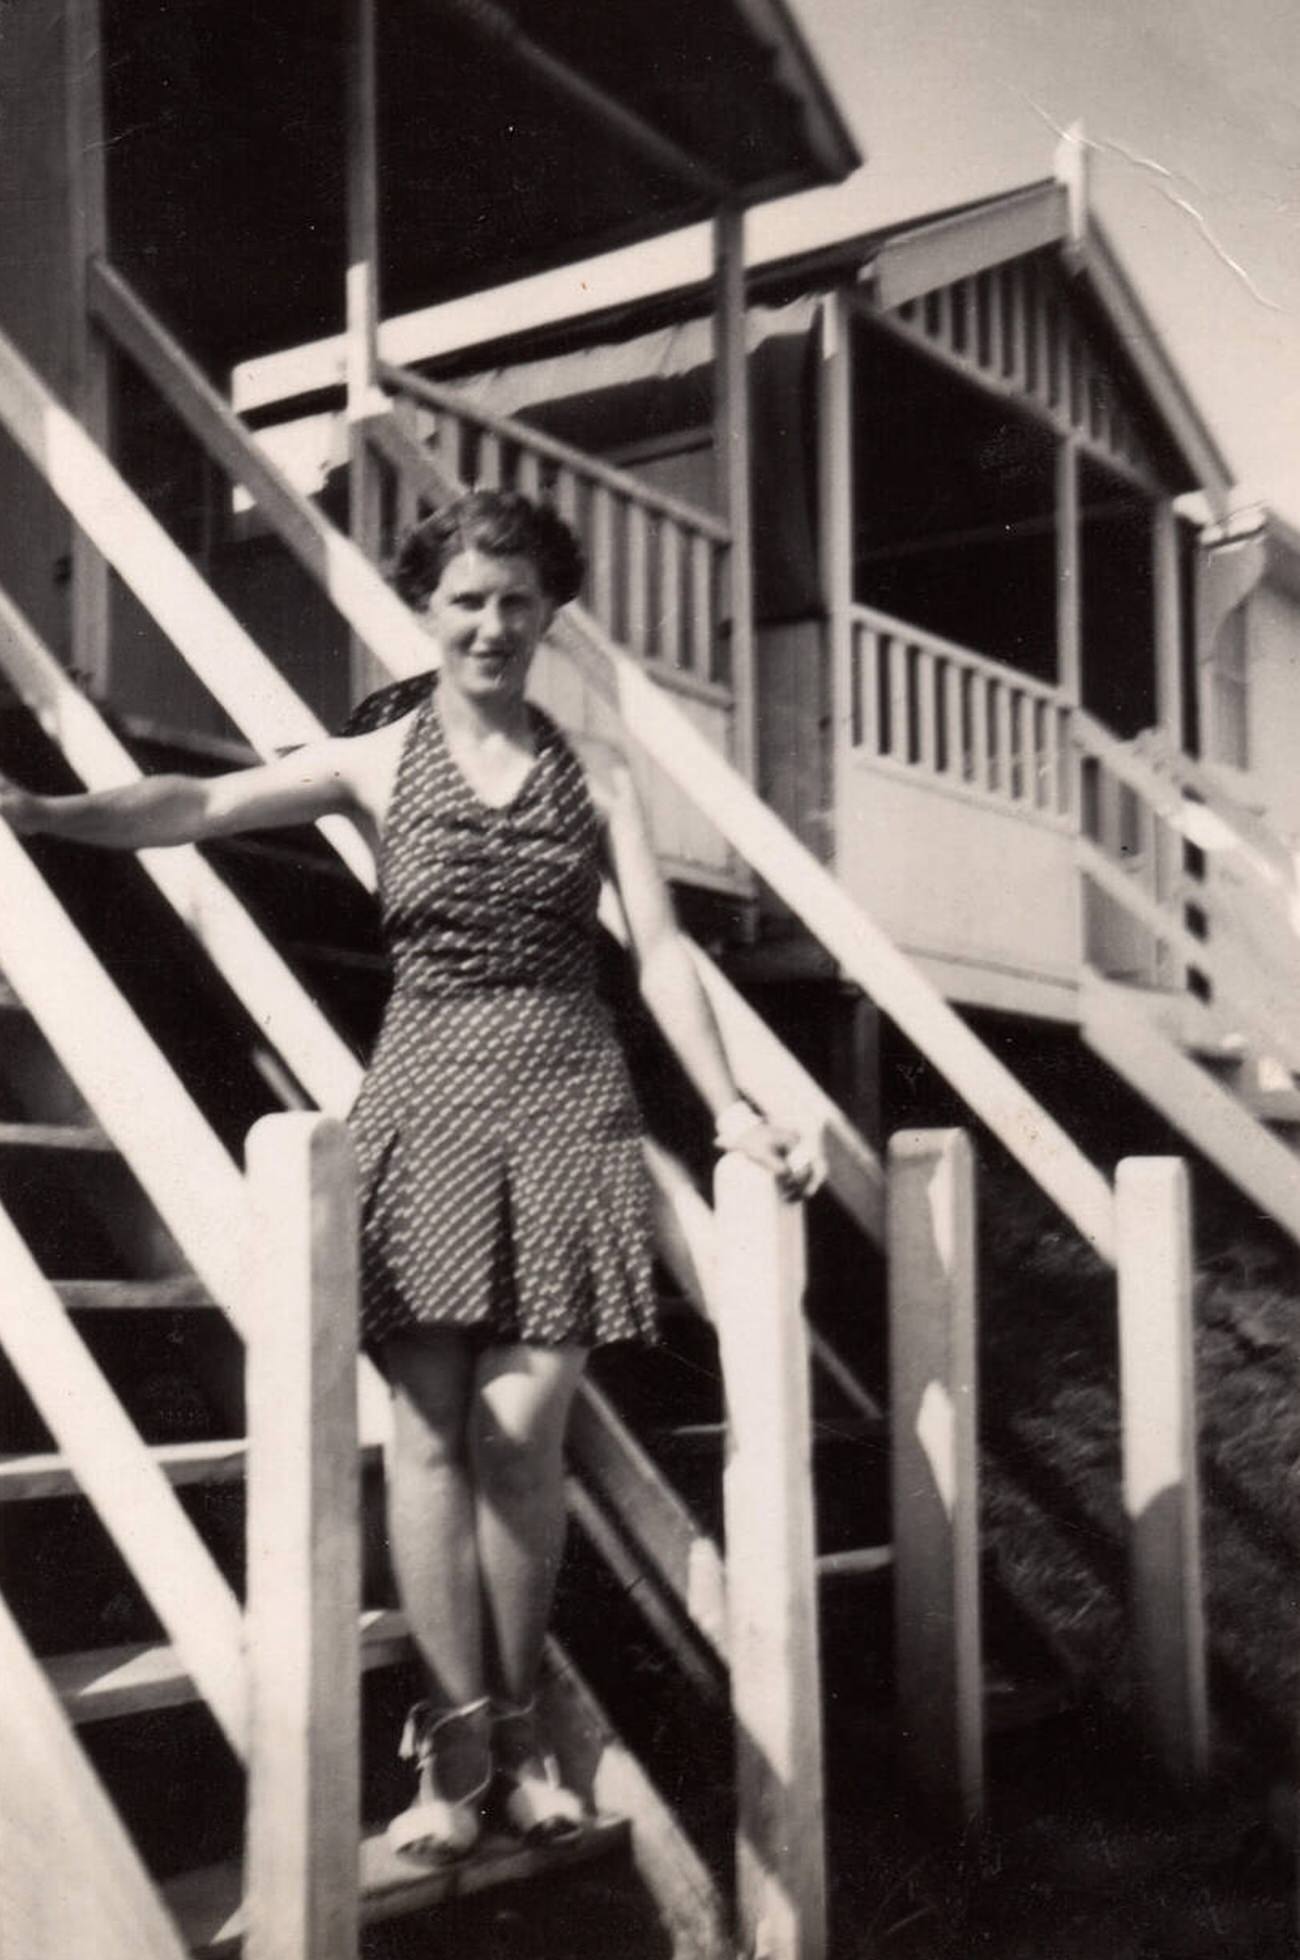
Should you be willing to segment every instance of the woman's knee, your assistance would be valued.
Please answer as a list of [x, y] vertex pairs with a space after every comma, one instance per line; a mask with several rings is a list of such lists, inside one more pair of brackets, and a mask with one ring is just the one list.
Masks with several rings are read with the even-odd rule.
[[478, 1483], [484, 1493], [523, 1503], [532, 1495], [552, 1495], [562, 1481], [564, 1443], [569, 1413], [585, 1357], [574, 1350], [552, 1354], [492, 1358], [482, 1369], [469, 1439]]

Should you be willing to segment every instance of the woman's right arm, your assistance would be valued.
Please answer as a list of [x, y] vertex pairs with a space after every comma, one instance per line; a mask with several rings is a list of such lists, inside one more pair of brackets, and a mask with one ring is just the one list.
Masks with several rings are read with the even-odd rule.
[[161, 775], [105, 791], [45, 797], [0, 779], [0, 818], [19, 834], [41, 834], [107, 848], [134, 849], [193, 843], [247, 829], [271, 828], [308, 822], [333, 812], [362, 817], [365, 803], [359, 792], [358, 752], [363, 742], [336, 739], [315, 743], [270, 762], [213, 778]]

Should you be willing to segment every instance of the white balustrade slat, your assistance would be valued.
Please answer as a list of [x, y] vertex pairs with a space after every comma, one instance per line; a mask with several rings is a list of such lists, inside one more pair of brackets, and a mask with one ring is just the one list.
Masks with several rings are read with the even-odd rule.
[[1017, 796], [1017, 759], [1016, 755], [1012, 688], [1004, 683], [998, 687], [996, 700], [997, 738], [1001, 794], [1009, 800], [1015, 800]]
[[568, 466], [561, 466], [556, 477], [555, 488], [555, 503], [560, 516], [575, 530], [581, 530], [580, 509], [580, 484], [576, 473]]
[[544, 487], [544, 468], [542, 458], [534, 451], [526, 447], [520, 447], [516, 471], [516, 485], [520, 492], [534, 501], [540, 500]]
[[937, 767], [936, 691], [937, 677], [935, 657], [924, 645], [914, 648], [917, 719], [915, 749], [916, 759], [922, 768], [934, 773]]
[[852, 646], [854, 732], [860, 746], [870, 757], [880, 753], [879, 702], [880, 674], [880, 636], [861, 621], [854, 621]]
[[499, 488], [503, 481], [503, 462], [502, 445], [497, 437], [489, 433], [480, 432], [478, 448], [478, 461], [476, 473], [477, 485], [486, 488]]
[[946, 286], [938, 288], [933, 296], [934, 302], [935, 326], [931, 337], [947, 350], [951, 350], [953, 339], [953, 303], [951, 287]]
[[965, 744], [963, 706], [963, 671], [960, 665], [946, 656], [941, 665], [944, 734], [945, 740], [944, 773], [956, 781], [965, 779]]
[[626, 546], [627, 550], [626, 583], [626, 643], [639, 658], [646, 658], [650, 651], [650, 531], [648, 515], [644, 505], [631, 501], [627, 508]]
[[659, 652], [666, 665], [678, 669], [681, 664], [682, 619], [681, 562], [681, 532], [673, 522], [666, 520], [661, 523], [659, 533], [660, 559], [659, 610]]
[[969, 700], [971, 723], [972, 782], [981, 791], [992, 792], [997, 788], [996, 776], [990, 744], [989, 691], [992, 684], [987, 674], [972, 670]]
[[892, 636], [882, 640], [882, 653], [887, 662], [889, 707], [888, 752], [893, 759], [905, 763], [910, 760], [912, 752], [912, 734], [909, 693], [908, 648], [905, 642]]
[[714, 598], [714, 552], [711, 540], [697, 533], [690, 541], [691, 569], [691, 605], [690, 666], [701, 678], [708, 678], [711, 672], [715, 617]]
[[993, 377], [1000, 377], [1003, 370], [1004, 338], [1002, 286], [997, 269], [984, 275], [988, 315], [988, 355], [986, 365]]
[[604, 484], [595, 484], [591, 486], [588, 585], [588, 602], [597, 619], [607, 632], [616, 635], [614, 542], [616, 510], [613, 495]]
[[1022, 386], [1024, 381], [1025, 335], [1024, 300], [1019, 268], [1012, 263], [1002, 269], [1005, 341], [1003, 367], [1005, 375], [1017, 386]]

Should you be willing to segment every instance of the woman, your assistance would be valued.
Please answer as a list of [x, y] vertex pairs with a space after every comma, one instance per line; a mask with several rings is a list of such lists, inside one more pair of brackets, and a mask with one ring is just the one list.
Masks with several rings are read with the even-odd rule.
[[417, 1766], [416, 1801], [389, 1826], [395, 1846], [440, 1861], [474, 1848], [490, 1793], [504, 1821], [529, 1839], [565, 1835], [581, 1826], [581, 1803], [560, 1781], [534, 1730], [533, 1699], [565, 1526], [561, 1446], [588, 1350], [608, 1340], [654, 1338], [647, 1202], [637, 1114], [619, 1050], [594, 990], [595, 910], [602, 869], [616, 878], [643, 989], [717, 1120], [719, 1142], [762, 1163], [794, 1199], [809, 1181], [791, 1142], [738, 1097], [707, 1003], [676, 925], [625, 767], [591, 784], [557, 728], [524, 698], [529, 668], [556, 607], [577, 594], [582, 563], [573, 533], [550, 511], [514, 494], [477, 491], [420, 525], [404, 544], [394, 581], [430, 631], [440, 675], [415, 708], [372, 732], [327, 740], [265, 765], [209, 780], [164, 775], [112, 792], [49, 798], [4, 785], [0, 813], [15, 830], [128, 849], [187, 842], [344, 813], [362, 825], [377, 851], [380, 899], [395, 982], [378, 1044], [351, 1119], [362, 1177], [362, 1331], [391, 1385], [394, 1414], [387, 1497], [393, 1564], [412, 1635], [429, 1675], [429, 1696], [410, 1713], [402, 1750]]

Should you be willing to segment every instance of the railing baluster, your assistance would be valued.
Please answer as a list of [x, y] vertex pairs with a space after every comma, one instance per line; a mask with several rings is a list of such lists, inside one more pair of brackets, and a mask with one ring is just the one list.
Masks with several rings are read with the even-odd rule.
[[1013, 701], [1013, 691], [1010, 684], [998, 684], [996, 696], [997, 734], [1001, 795], [1014, 802], [1017, 795], [1017, 779]]
[[542, 498], [544, 491], [544, 467], [542, 457], [526, 446], [520, 446], [516, 472], [516, 486], [520, 492], [536, 502]]
[[650, 654], [650, 586], [649, 519], [645, 507], [632, 501], [627, 508], [627, 557], [626, 586], [627, 638], [630, 649], [642, 659]]
[[986, 283], [986, 294], [988, 314], [988, 359], [986, 364], [989, 371], [996, 379], [1003, 375], [1004, 347], [1003, 292], [999, 269], [995, 267], [983, 275]]
[[937, 768], [936, 691], [937, 677], [934, 655], [923, 645], [915, 649], [915, 671], [917, 722], [915, 744], [915, 759], [922, 768], [934, 774]]
[[701, 678], [707, 678], [711, 670], [715, 622], [714, 554], [711, 541], [700, 533], [690, 538], [691, 578], [691, 594], [690, 668]]
[[889, 753], [893, 759], [905, 763], [910, 761], [912, 754], [912, 733], [909, 680], [910, 650], [906, 642], [892, 635], [888, 641], [889, 729]]
[[971, 727], [972, 782], [979, 790], [991, 793], [996, 789], [996, 777], [990, 743], [989, 693], [991, 684], [988, 676], [981, 672], [974, 672], [971, 677], [970, 705]]
[[729, 1430], [724, 1486], [729, 1658], [737, 1756], [737, 1888], [742, 1950], [774, 1960], [822, 1960], [827, 1948], [824, 1810], [815, 1535], [811, 1482], [811, 1424], [807, 1334], [803, 1311], [804, 1267], [802, 1211], [783, 1204], [768, 1173], [738, 1155], [723, 1158], [715, 1179], [718, 1250], [718, 1330]]
[[494, 434], [480, 430], [479, 437], [476, 479], [479, 486], [485, 488], [497, 488], [503, 484], [503, 463], [502, 444]]
[[612, 635], [615, 630], [614, 502], [612, 494], [604, 485], [596, 484], [591, 487], [588, 591], [591, 608], [599, 623]]
[[677, 670], [681, 666], [682, 638], [681, 531], [671, 519], [661, 521], [659, 536], [660, 551], [659, 558], [660, 579], [659, 592], [659, 643], [661, 656], [667, 666]]
[[853, 672], [852, 705], [853, 724], [851, 732], [854, 744], [872, 758], [880, 753], [879, 691], [880, 687], [880, 636], [865, 624], [855, 621], [852, 628]]
[[956, 661], [945, 659], [942, 670], [945, 742], [944, 765], [945, 774], [959, 783], [965, 779], [965, 740], [963, 706], [962, 668]]
[[580, 510], [579, 481], [574, 471], [566, 466], [561, 466], [556, 477], [555, 490], [555, 504], [559, 514], [574, 530], [580, 530]]

